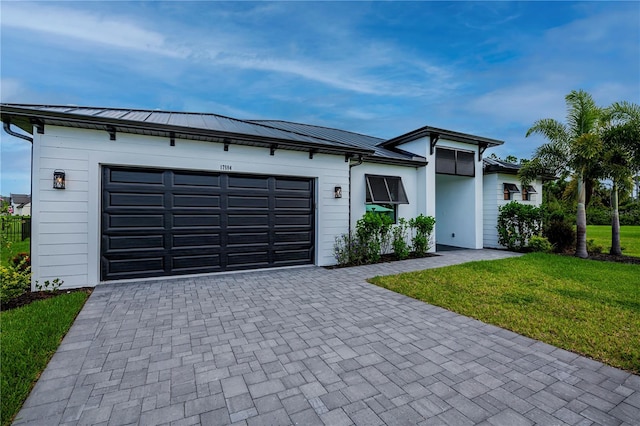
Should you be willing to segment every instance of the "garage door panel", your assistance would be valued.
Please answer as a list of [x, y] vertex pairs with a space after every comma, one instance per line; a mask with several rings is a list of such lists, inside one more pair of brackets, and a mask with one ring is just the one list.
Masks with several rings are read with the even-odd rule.
[[207, 209], [216, 208], [220, 207], [220, 196], [216, 195], [197, 195], [177, 194], [172, 196], [172, 206], [175, 208], [183, 208], [181, 207], [200, 209]]
[[275, 188], [278, 190], [290, 190], [299, 191], [310, 192], [312, 188], [311, 185], [311, 181], [307, 180], [297, 180], [281, 178], [275, 178]]
[[307, 211], [312, 207], [311, 200], [308, 198], [300, 197], [302, 198], [294, 198], [289, 197], [285, 198], [277, 198], [275, 205], [276, 209], [283, 209], [292, 210], [299, 209]]
[[228, 186], [230, 190], [236, 190], [247, 191], [251, 189], [261, 189], [268, 190], [268, 177], [257, 177], [237, 176], [229, 175], [228, 180]]
[[228, 217], [228, 227], [246, 227], [263, 226], [267, 228], [269, 224], [269, 216], [266, 212], [265, 214], [255, 215], [235, 215]]
[[154, 215], [134, 215], [112, 214], [108, 216], [108, 229], [129, 228], [135, 228], [139, 229], [141, 228], [150, 229], [164, 229], [164, 215], [160, 214]]
[[173, 235], [173, 247], [180, 248], [205, 248], [220, 247], [220, 236], [218, 232], [214, 234], [197, 234], [177, 235]]
[[102, 280], [134, 278], [249, 269], [313, 263], [314, 249], [314, 233], [313, 180], [306, 178], [293, 178], [182, 171], [134, 169], [104, 166], [103, 170], [102, 273]]
[[304, 259], [308, 258], [309, 254], [309, 249], [292, 249], [290, 250], [279, 250], [275, 252], [275, 261], [280, 263], [297, 262]]
[[220, 176], [217, 175], [199, 174], [180, 172], [173, 172], [173, 186], [204, 186], [214, 188], [220, 188]]
[[220, 216], [211, 214], [211, 215], [178, 214], [177, 214], [172, 214], [172, 224], [174, 229], [185, 228], [200, 228], [204, 227], [209, 228], [218, 228], [220, 225]]
[[229, 209], [239, 208], [244, 209], [254, 209], [256, 208], [265, 210], [269, 208], [269, 196], [262, 196], [258, 197], [254, 196], [250, 196], [230, 195], [228, 198], [228, 205]]
[[304, 231], [290, 232], [276, 231], [275, 234], [275, 243], [298, 242], [310, 243], [313, 239], [313, 235], [311, 231]]
[[213, 268], [219, 268], [220, 262], [220, 258], [219, 254], [207, 254], [209, 255], [172, 256], [172, 271], [184, 271], [188, 270], [192, 272], [195, 270], [205, 270], [209, 271]]
[[227, 242], [227, 247], [234, 246], [240, 246], [252, 244], [264, 244], [269, 242], [269, 233], [266, 231], [263, 232], [249, 233], [244, 232], [240, 233], [230, 232], [228, 233]]
[[108, 169], [110, 173], [109, 183], [129, 183], [138, 185], [143, 184], [160, 185], [164, 184], [163, 178], [164, 172], [162, 171], [155, 171], [144, 169]]
[[269, 256], [267, 251], [251, 251], [244, 253], [229, 253], [227, 257], [227, 266], [240, 266], [248, 268], [255, 267], [265, 267], [269, 265]]
[[119, 206], [146, 208], [153, 207], [164, 208], [164, 194], [162, 193], [155, 194], [141, 193], [117, 193], [111, 192], [109, 199], [109, 203], [108, 207], [121, 207]]
[[108, 273], [114, 275], [119, 275], [137, 272], [152, 273], [159, 272], [164, 270], [164, 256], [158, 256], [156, 257], [151, 257], [135, 259], [128, 258], [118, 259], [111, 259], [108, 263]]
[[302, 225], [309, 226], [311, 225], [311, 219], [308, 215], [298, 214], [300, 215], [282, 214], [276, 214], [275, 219], [275, 226], [298, 226]]
[[120, 251], [129, 251], [139, 249], [147, 250], [164, 247], [164, 235], [155, 235], [117, 236], [118, 235], [105, 238], [108, 249], [115, 252]]

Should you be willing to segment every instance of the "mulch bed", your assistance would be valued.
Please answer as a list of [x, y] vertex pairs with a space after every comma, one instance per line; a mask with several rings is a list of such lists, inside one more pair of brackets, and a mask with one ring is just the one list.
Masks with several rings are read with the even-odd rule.
[[31, 292], [27, 292], [5, 303], [0, 305], [0, 310], [3, 311], [17, 308], [31, 303], [38, 300], [46, 299], [63, 294], [74, 292], [83, 291], [90, 295], [93, 291], [93, 287], [84, 287], [65, 290], [45, 291]]
[[621, 255], [613, 255], [602, 253], [598, 254], [590, 254], [589, 259], [593, 260], [613, 262], [620, 263], [632, 264], [636, 264], [640, 265], [640, 257], [636, 257]]
[[[424, 258], [435, 257], [439, 256], [439, 254], [433, 253], [427, 253], [424, 255], [417, 255], [413, 252], [405, 259], [400, 259], [393, 253], [381, 255], [380, 260], [374, 263], [369, 264], [385, 263], [398, 261], [403, 260]], [[336, 265], [324, 266], [325, 269], [338, 269], [348, 267], [358, 266], [362, 266], [366, 264], [346, 264], [344, 265]]]

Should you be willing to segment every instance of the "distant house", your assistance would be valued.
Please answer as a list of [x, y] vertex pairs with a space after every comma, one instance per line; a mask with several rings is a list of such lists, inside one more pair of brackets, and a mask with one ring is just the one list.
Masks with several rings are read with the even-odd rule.
[[539, 178], [527, 185], [522, 185], [517, 175], [521, 165], [511, 163], [488, 157], [483, 159], [483, 196], [484, 200], [483, 215], [484, 246], [488, 248], [506, 248], [498, 243], [497, 221], [500, 207], [512, 201], [539, 206], [542, 201], [542, 179]]
[[[378, 211], [393, 218], [412, 218], [421, 214], [436, 217], [435, 244], [481, 250], [491, 238], [486, 231], [483, 208], [501, 203], [502, 182], [517, 182], [511, 173], [483, 174], [484, 150], [503, 144], [499, 140], [427, 126], [387, 140], [338, 129], [282, 121], [242, 120], [212, 114], [67, 106], [2, 104], [2, 118], [7, 132], [15, 125], [32, 136], [19, 135], [32, 143], [33, 226], [32, 240], [32, 280], [64, 279], [65, 287], [94, 286], [101, 282], [289, 266], [334, 264], [333, 247], [336, 237], [351, 230], [366, 211]], [[491, 202], [484, 200], [483, 191], [487, 192]], [[538, 200], [542, 189], [535, 188]]]
[[31, 195], [23, 194], [10, 194], [10, 204], [13, 210], [13, 215], [24, 216], [31, 216]]

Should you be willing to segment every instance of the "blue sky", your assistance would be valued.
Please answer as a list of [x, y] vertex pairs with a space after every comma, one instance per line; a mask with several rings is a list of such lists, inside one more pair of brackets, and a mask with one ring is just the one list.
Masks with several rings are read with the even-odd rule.
[[[19, 2], [1, 1], [1, 72], [1, 102], [76, 105], [209, 112], [240, 118], [279, 119], [339, 128], [389, 139], [426, 125], [505, 140], [505, 145], [492, 151], [501, 156], [530, 157], [542, 140], [524, 135], [536, 119], [549, 117], [565, 120], [564, 96], [575, 88], [589, 91], [603, 107], [615, 101], [640, 102], [640, 2], [169, 2]], [[30, 144], [2, 133], [1, 194], [29, 193]]]

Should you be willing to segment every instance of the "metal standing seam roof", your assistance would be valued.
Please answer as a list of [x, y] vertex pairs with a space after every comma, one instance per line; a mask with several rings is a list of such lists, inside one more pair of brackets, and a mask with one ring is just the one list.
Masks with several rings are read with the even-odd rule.
[[3, 122], [6, 117], [17, 118], [11, 121], [31, 134], [32, 123], [29, 119], [42, 120], [46, 123], [74, 127], [82, 127], [98, 129], [113, 126], [116, 130], [155, 135], [174, 131], [177, 137], [183, 135], [195, 135], [221, 138], [226, 137], [242, 140], [249, 138], [252, 142], [273, 143], [285, 143], [291, 149], [294, 145], [303, 150], [314, 148], [366, 155], [373, 153], [373, 149], [360, 147], [337, 141], [325, 139], [255, 123], [214, 114], [124, 109], [67, 106], [10, 104], [1, 104]]
[[502, 141], [427, 126], [389, 140], [342, 130], [312, 125], [276, 120], [241, 120], [216, 114], [92, 107], [19, 104], [0, 104], [3, 122], [9, 120], [27, 132], [31, 134], [34, 121], [61, 126], [107, 130], [111, 128], [117, 132], [125, 132], [157, 136], [164, 136], [220, 142], [231, 139], [230, 143], [264, 146], [276, 144], [278, 148], [318, 152], [340, 153], [362, 155], [368, 161], [419, 166], [427, 164], [426, 158], [404, 151], [397, 146], [410, 141], [434, 133], [453, 140], [487, 147], [501, 145]]
[[283, 130], [297, 132], [315, 137], [356, 146], [361, 148], [374, 150], [373, 157], [377, 157], [381, 159], [386, 159], [427, 164], [425, 158], [414, 154], [399, 150], [392, 151], [380, 145], [385, 141], [385, 139], [343, 130], [313, 125], [277, 120], [250, 120], [251, 122], [258, 123]]
[[489, 157], [483, 159], [483, 168], [485, 173], [494, 173], [501, 172], [511, 174], [517, 174], [521, 167], [520, 165]]

